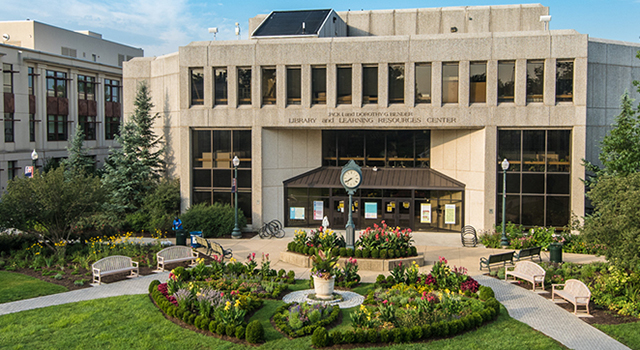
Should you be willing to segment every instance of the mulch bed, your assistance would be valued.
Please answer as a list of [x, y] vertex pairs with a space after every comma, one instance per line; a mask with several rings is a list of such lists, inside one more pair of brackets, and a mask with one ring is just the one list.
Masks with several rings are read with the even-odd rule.
[[[609, 310], [602, 306], [594, 304], [591, 300], [589, 306], [590, 314], [594, 317], [580, 317], [581, 320], [589, 324], [615, 325], [620, 324], [636, 322], [640, 321], [639, 319], [632, 316], [622, 316], [613, 311]], [[513, 284], [527, 290], [532, 291], [533, 286], [529, 281], [518, 280], [517, 283], [511, 283]], [[557, 306], [567, 310], [567, 312], [574, 313], [574, 305], [568, 302], [565, 303], [557, 304]], [[545, 285], [547, 293], [538, 294], [551, 301], [551, 294], [552, 288]], [[488, 274], [484, 275], [498, 279], [496, 276], [491, 276]], [[584, 307], [580, 307], [579, 310], [584, 312]], [[536, 286], [536, 291], [540, 290], [540, 286]], [[562, 298], [556, 298], [557, 300]]]

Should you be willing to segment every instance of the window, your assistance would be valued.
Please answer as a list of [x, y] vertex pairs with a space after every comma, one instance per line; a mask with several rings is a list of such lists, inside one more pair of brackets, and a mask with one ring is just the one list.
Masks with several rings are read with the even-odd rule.
[[262, 68], [262, 105], [271, 105], [276, 104], [276, 68]]
[[67, 74], [63, 72], [53, 71], [47, 70], [46, 72], [47, 92], [47, 96], [52, 97], [56, 97], [67, 98]]
[[238, 206], [247, 218], [248, 222], [251, 223], [251, 190], [252, 186], [251, 167], [251, 130], [192, 130], [192, 141], [193, 167], [192, 172], [193, 180], [192, 184], [193, 198], [193, 204], [204, 203], [212, 204], [216, 202], [233, 205], [234, 196], [232, 188], [234, 174], [232, 160], [234, 156], [238, 156], [240, 163], [237, 173]]
[[95, 116], [79, 116], [79, 126], [77, 126], [82, 128], [85, 135], [85, 140], [95, 140], [96, 138], [96, 124], [97, 124]]
[[416, 83], [415, 94], [415, 103], [431, 103], [431, 77], [432, 69], [430, 63], [421, 63], [415, 65], [415, 79]]
[[556, 65], [556, 102], [573, 102], [573, 68], [574, 64], [573, 60], [557, 60]]
[[78, 99], [83, 100], [95, 100], [95, 77], [88, 76], [82, 75], [78, 75], [77, 79], [78, 81]]
[[312, 104], [326, 104], [327, 93], [326, 84], [326, 67], [311, 67], [312, 79]]
[[497, 222], [502, 222], [501, 218], [503, 186], [503, 173], [500, 164], [505, 157], [511, 165], [507, 171], [506, 202], [506, 221], [527, 226], [547, 226], [562, 227], [568, 224], [570, 217], [570, 202], [571, 130], [498, 130], [498, 168], [497, 189], [498, 208]]
[[[35, 102], [32, 107], [31, 99], [34, 103], [36, 99], [30, 97], [30, 102], [29, 112], [30, 110], [29, 119], [29, 142], [35, 142], [35, 134], [36, 136], [35, 127], [36, 122], [35, 117], [35, 109], [31, 109], [35, 106]], [[34, 67], [28, 67], [28, 93], [31, 97], [35, 95], [36, 85], [36, 81], [35, 77], [36, 75]]]
[[7, 166], [8, 174], [8, 180], [16, 179], [19, 173], [18, 172], [21, 168], [17, 166], [17, 161], [8, 161], [8, 168]]
[[486, 62], [470, 62], [470, 90], [469, 103], [486, 103]]
[[35, 95], [35, 77], [36, 75], [33, 67], [28, 67], [28, 94], [31, 95]]
[[247, 104], [251, 104], [251, 68], [238, 68], [238, 102], [240, 105]]
[[404, 103], [404, 90], [405, 72], [405, 68], [404, 64], [396, 64], [392, 65], [389, 65], [388, 76], [388, 89], [389, 102], [390, 104], [397, 103]]
[[337, 66], [337, 104], [352, 104], [352, 66]]
[[214, 78], [214, 105], [227, 105], [228, 101], [228, 95], [227, 68], [214, 68], [213, 72]]
[[544, 82], [544, 60], [528, 60], [527, 63], [527, 82], [526, 91], [527, 102], [543, 102]]
[[301, 105], [301, 67], [287, 67], [287, 105]]
[[47, 141], [66, 141], [68, 136], [67, 123], [67, 115], [48, 115], [47, 120]]
[[36, 124], [35, 115], [33, 114], [29, 114], [29, 138], [30, 142], [35, 142], [36, 135], [35, 128], [35, 122]]
[[515, 61], [498, 61], [498, 102], [514, 102], [515, 73]]
[[109, 79], [105, 79], [105, 101], [108, 102], [113, 102], [120, 103], [119, 90], [120, 86], [119, 85], [119, 81], [117, 80]]
[[2, 67], [3, 75], [3, 92], [12, 94], [13, 92], [13, 75], [12, 64], [3, 63]]
[[458, 73], [458, 63], [454, 62], [455, 63], [443, 63], [442, 68], [442, 103], [458, 103], [458, 82], [459, 78]]
[[105, 120], [105, 139], [110, 140], [114, 139], [115, 135], [119, 134], [120, 122], [120, 118], [118, 117], [106, 117]]
[[190, 69], [191, 103], [192, 106], [197, 105], [204, 105], [204, 79], [203, 68], [193, 68]]
[[4, 139], [5, 143], [10, 143], [15, 141], [14, 138], [14, 130], [15, 126], [13, 116], [15, 115], [12, 113], [4, 113]]
[[362, 91], [363, 98], [363, 104], [378, 104], [378, 65], [364, 65], [363, 68], [363, 93]]

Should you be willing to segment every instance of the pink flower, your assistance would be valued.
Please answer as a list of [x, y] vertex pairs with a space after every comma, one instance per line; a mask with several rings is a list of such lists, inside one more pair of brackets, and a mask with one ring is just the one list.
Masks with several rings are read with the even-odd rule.
[[443, 257], [439, 257], [439, 262], [442, 263], [447, 264], [447, 260]]
[[389, 302], [386, 300], [384, 300], [383, 303], [385, 305]]

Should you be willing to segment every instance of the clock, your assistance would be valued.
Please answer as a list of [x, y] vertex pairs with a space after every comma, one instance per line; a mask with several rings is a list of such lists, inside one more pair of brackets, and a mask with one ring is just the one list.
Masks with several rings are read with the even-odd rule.
[[360, 184], [362, 180], [361, 174], [357, 171], [355, 169], [351, 169], [346, 171], [342, 174], [342, 181], [345, 186], [345, 187], [352, 188], [357, 188]]

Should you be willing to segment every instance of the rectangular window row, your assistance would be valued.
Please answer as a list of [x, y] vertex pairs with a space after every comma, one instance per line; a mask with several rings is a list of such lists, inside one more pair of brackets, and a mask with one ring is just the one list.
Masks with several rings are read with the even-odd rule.
[[[497, 61], [497, 99], [498, 103], [515, 103], [516, 61]], [[526, 60], [526, 99], [528, 103], [543, 102], [544, 92], [545, 60]], [[487, 103], [487, 61], [469, 62], [469, 103]], [[441, 88], [442, 104], [459, 103], [460, 66], [458, 62], [442, 62]], [[432, 63], [414, 63], [415, 104], [432, 104]], [[556, 60], [556, 102], [573, 102], [573, 60]], [[387, 95], [389, 104], [405, 104], [405, 85], [406, 75], [404, 63], [388, 64]], [[379, 104], [379, 66], [364, 64], [361, 71], [362, 83], [362, 104]], [[336, 65], [336, 104], [353, 104], [353, 65]], [[277, 100], [277, 67], [260, 67], [261, 105], [275, 105]], [[311, 104], [327, 104], [327, 66], [311, 66]], [[300, 66], [286, 67], [286, 105], [300, 105], [302, 97], [302, 71]], [[217, 67], [213, 69], [214, 83], [214, 105], [228, 105], [228, 90], [227, 67]], [[238, 105], [251, 104], [251, 67], [241, 67], [237, 69]], [[191, 101], [191, 105], [204, 105], [204, 68], [190, 68]]]

